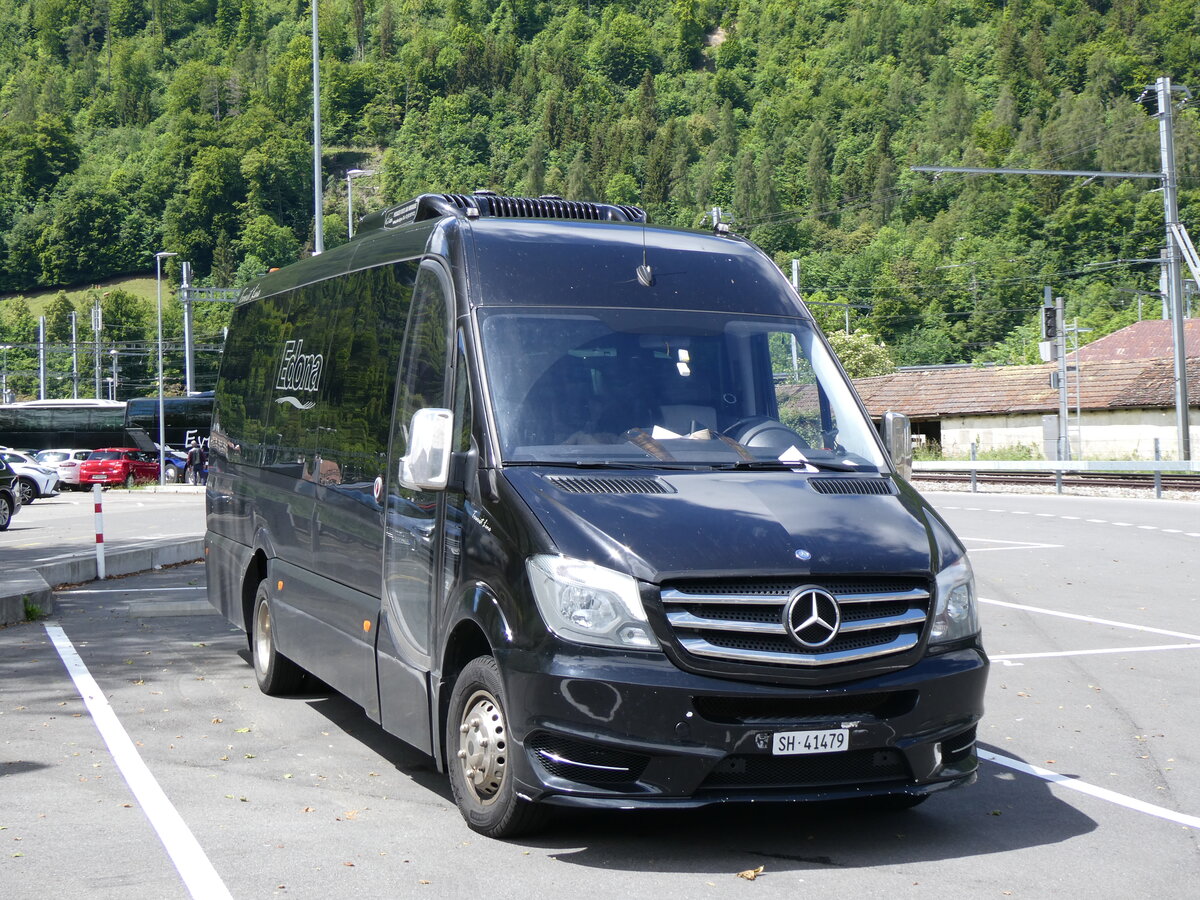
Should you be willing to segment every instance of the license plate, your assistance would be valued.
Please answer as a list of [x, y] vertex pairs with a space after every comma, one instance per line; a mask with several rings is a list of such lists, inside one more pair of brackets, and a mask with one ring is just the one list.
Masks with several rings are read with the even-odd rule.
[[792, 755], [842, 752], [848, 749], [849, 741], [849, 729], [830, 729], [832, 730], [778, 732], [773, 734], [772, 749], [773, 755]]

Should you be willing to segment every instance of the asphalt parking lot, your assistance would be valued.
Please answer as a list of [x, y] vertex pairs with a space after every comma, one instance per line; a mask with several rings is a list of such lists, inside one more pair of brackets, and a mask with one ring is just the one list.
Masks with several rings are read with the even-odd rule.
[[[246, 661], [245, 638], [215, 615], [184, 605], [203, 597], [203, 566], [196, 564], [61, 592], [55, 620], [0, 630], [0, 846], [0, 895], [319, 897], [351, 891], [364, 896], [590, 896], [998, 896], [1191, 897], [1199, 870], [1200, 776], [1195, 686], [1200, 668], [1200, 503], [944, 493], [930, 496], [972, 550], [987, 646], [993, 661], [977, 785], [935, 797], [916, 810], [893, 815], [815, 806], [713, 809], [685, 813], [560, 815], [548, 832], [513, 843], [485, 840], [463, 826], [444, 782], [425, 758], [387, 736], [342, 697], [321, 693], [280, 700], [260, 695]], [[737, 876], [762, 866], [754, 882]]]

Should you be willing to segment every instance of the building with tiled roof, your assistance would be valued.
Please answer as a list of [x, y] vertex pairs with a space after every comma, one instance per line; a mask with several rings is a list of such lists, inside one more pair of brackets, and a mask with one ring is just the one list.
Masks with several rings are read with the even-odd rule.
[[[1086, 363], [1112, 359], [1139, 359], [1162, 358], [1173, 359], [1174, 347], [1173, 322], [1160, 319], [1140, 321], [1081, 347], [1077, 354]], [[1200, 319], [1184, 319], [1185, 357], [1200, 357]], [[1068, 360], [1073, 363], [1076, 353], [1068, 353]]]
[[[1030, 445], [1052, 457], [1060, 392], [1050, 384], [1056, 364], [1047, 365], [990, 367], [952, 366], [902, 370], [892, 374], [855, 380], [855, 385], [872, 416], [878, 419], [889, 409], [909, 415], [918, 440], [939, 443], [946, 457], [966, 456], [973, 442], [979, 451]], [[1169, 346], [1166, 356], [1138, 356], [1138, 348], [1153, 347], [1151, 329], [1138, 329], [1138, 333], [1112, 342], [1122, 331], [1087, 346], [1084, 350], [1109, 342], [1094, 354], [1082, 353], [1077, 371], [1072, 356], [1068, 382], [1072, 455], [1077, 458], [1154, 458], [1154, 441], [1157, 437], [1164, 458], [1177, 458], [1178, 434], [1176, 425], [1174, 365]], [[1187, 361], [1189, 408], [1193, 448], [1200, 433], [1200, 349], [1198, 345]], [[1188, 335], [1195, 334], [1200, 345], [1199, 320], [1190, 320]]]

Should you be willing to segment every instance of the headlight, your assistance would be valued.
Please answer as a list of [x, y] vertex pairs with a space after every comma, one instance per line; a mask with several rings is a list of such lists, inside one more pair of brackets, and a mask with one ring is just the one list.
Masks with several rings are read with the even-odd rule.
[[973, 572], [965, 554], [960, 552], [936, 575], [936, 606], [930, 638], [931, 643], [943, 643], [970, 637], [979, 630], [975, 599]]
[[538, 555], [527, 559], [527, 572], [538, 608], [548, 628], [559, 637], [580, 643], [629, 649], [657, 649], [659, 645], [648, 624], [636, 581], [631, 576], [587, 562], [558, 556]]

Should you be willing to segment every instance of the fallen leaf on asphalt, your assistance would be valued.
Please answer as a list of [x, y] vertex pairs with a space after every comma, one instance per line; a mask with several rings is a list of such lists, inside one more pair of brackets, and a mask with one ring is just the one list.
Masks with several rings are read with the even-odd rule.
[[311, 807], [304, 807], [302, 811], [302, 812], [307, 813], [309, 813], [315, 811], [315, 808]]
[[256, 758], [254, 754], [249, 753], [245, 753], [247, 754], [244, 754], [244, 758], [248, 759], [252, 759]]
[[348, 867], [352, 867], [355, 865], [353, 862], [347, 861], [342, 863], [344, 864], [343, 865]]
[[224, 721], [219, 717], [214, 717], [211, 721], [212, 724], [220, 724]]
[[248, 727], [244, 727], [235, 730], [235, 733], [248, 733], [252, 730]]
[[737, 877], [751, 881], [755, 880], [764, 870], [764, 866], [761, 865], [755, 868], [742, 871], [737, 873]]

